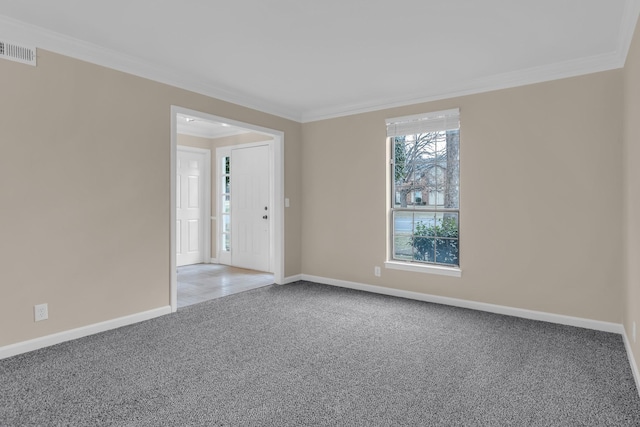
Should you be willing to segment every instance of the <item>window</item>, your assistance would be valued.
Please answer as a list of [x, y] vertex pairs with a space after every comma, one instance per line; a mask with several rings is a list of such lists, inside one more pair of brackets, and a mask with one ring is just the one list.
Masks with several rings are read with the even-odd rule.
[[231, 238], [231, 221], [230, 184], [230, 156], [223, 156], [221, 160], [221, 184], [222, 188], [220, 193], [221, 197], [220, 203], [221, 209], [220, 209], [222, 221], [222, 226], [220, 236], [221, 239], [220, 244], [221, 251], [230, 252], [231, 248], [230, 246]]
[[420, 115], [397, 118], [387, 120], [387, 132], [388, 140], [391, 145], [391, 181], [390, 208], [391, 228], [390, 245], [391, 251], [390, 260], [421, 265], [435, 265], [455, 267], [460, 266], [459, 245], [459, 109], [448, 110]]

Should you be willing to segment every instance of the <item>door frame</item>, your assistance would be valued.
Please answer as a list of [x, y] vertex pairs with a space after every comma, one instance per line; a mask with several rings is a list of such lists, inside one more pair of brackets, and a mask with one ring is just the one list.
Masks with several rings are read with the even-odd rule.
[[176, 162], [177, 160], [177, 151], [189, 152], [202, 154], [204, 158], [203, 169], [203, 175], [202, 179], [204, 180], [203, 189], [204, 194], [202, 202], [203, 204], [203, 210], [201, 207], [202, 233], [203, 233], [200, 237], [203, 243], [203, 263], [211, 263], [211, 197], [212, 193], [211, 186], [211, 150], [181, 145], [176, 145]]
[[[270, 161], [269, 206], [275, 206], [275, 193], [274, 189], [275, 185], [273, 172], [274, 168], [273, 160], [274, 144], [274, 140], [267, 140], [265, 141], [248, 143], [219, 147], [216, 148], [216, 163], [218, 166], [224, 153], [231, 155], [233, 150], [238, 149], [244, 149], [262, 146], [268, 146], [270, 153]], [[275, 217], [270, 211], [269, 216], [270, 237], [269, 235], [269, 266], [270, 272], [274, 272], [275, 268]], [[221, 255], [220, 245], [220, 237], [222, 233], [222, 223], [221, 219], [222, 213], [222, 206], [218, 202], [216, 216], [218, 220], [216, 236], [217, 241], [216, 246], [218, 261], [228, 260]], [[221, 194], [222, 182], [220, 173], [216, 173], [216, 191], [217, 203], [221, 198]], [[233, 243], [232, 248], [228, 265], [233, 265]], [[233, 189], [231, 195], [233, 201]], [[233, 187], [233, 181], [230, 185]]]
[[177, 311], [177, 278], [176, 255], [176, 174], [177, 166], [176, 162], [177, 154], [177, 114], [183, 114], [206, 120], [225, 123], [244, 128], [267, 135], [273, 138], [273, 150], [271, 150], [271, 160], [273, 167], [271, 171], [273, 182], [273, 197], [274, 203], [271, 213], [273, 220], [273, 246], [274, 250], [272, 256], [274, 261], [273, 270], [275, 283], [280, 285], [284, 283], [284, 184], [284, 132], [218, 116], [174, 105], [171, 105], [170, 110], [171, 129], [170, 150], [170, 219], [169, 228], [170, 302], [172, 312]]

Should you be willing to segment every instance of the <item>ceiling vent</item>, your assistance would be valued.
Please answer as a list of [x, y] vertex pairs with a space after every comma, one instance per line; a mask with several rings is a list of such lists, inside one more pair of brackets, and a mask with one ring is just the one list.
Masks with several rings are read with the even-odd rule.
[[36, 66], [36, 48], [27, 47], [16, 44], [10, 43], [4, 41], [0, 41], [0, 58], [7, 59], [13, 61], [31, 65]]

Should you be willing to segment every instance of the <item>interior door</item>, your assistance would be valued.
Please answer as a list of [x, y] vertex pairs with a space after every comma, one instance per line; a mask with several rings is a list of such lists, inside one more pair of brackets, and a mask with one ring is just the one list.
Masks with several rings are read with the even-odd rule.
[[245, 148], [239, 148], [231, 150], [231, 211], [232, 215], [231, 224], [231, 251], [232, 265], [239, 267], [261, 271], [270, 271], [270, 239], [271, 235], [270, 224], [270, 151], [268, 145]]
[[202, 263], [204, 259], [203, 230], [204, 211], [203, 207], [204, 193], [204, 186], [202, 181], [204, 176], [204, 154], [177, 149], [176, 211], [177, 222], [176, 227], [176, 234], [177, 266]]

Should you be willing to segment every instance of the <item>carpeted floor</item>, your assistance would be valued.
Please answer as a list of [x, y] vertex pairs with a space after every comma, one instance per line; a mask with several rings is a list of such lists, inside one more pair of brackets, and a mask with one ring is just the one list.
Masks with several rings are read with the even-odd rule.
[[281, 286], [270, 286], [191, 306], [177, 313], [0, 361], [0, 426], [55, 425], [94, 426], [295, 426], [312, 425], [369, 426], [640, 426], [640, 402], [620, 335], [611, 334], [337, 288], [305, 282]]

